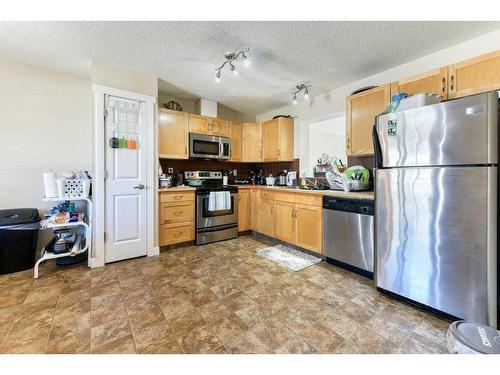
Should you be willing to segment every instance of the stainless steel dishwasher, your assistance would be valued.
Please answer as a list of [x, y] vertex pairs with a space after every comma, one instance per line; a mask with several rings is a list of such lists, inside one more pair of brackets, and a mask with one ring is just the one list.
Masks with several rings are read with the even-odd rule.
[[343, 267], [366, 276], [373, 277], [374, 244], [373, 200], [343, 198], [323, 196], [324, 222], [324, 254], [329, 262]]

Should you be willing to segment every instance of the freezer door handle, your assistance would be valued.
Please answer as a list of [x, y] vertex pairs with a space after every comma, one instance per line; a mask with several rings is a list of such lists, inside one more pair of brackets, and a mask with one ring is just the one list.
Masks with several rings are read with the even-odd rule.
[[375, 168], [380, 169], [378, 168], [382, 168], [383, 163], [382, 156], [381, 147], [376, 126], [376, 124], [374, 124], [372, 132], [372, 138], [374, 149], [374, 156]]

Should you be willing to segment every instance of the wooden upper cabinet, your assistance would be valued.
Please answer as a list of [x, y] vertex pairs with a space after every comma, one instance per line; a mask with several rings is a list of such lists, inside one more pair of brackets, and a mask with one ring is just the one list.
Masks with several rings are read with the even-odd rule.
[[289, 161], [293, 160], [294, 152], [294, 123], [293, 119], [287, 118], [279, 118], [272, 120], [266, 121], [262, 123], [262, 139], [263, 161]]
[[246, 231], [251, 229], [251, 202], [250, 189], [239, 189], [238, 194], [238, 232]]
[[188, 114], [181, 112], [164, 109], [158, 109], [158, 149], [159, 157], [175, 159], [188, 159]]
[[262, 123], [262, 143], [263, 157], [263, 161], [279, 161], [279, 156], [280, 138], [279, 123], [278, 119], [274, 120], [268, 121]]
[[228, 121], [194, 114], [189, 114], [189, 132], [201, 134], [213, 135], [220, 136], [228, 136]]
[[203, 134], [209, 134], [209, 119], [206, 117], [194, 114], [189, 114], [189, 132]]
[[243, 137], [242, 130], [242, 123], [231, 122], [229, 125], [229, 136], [231, 140], [231, 156], [230, 161], [241, 162], [242, 160], [243, 145], [242, 142]]
[[229, 133], [229, 122], [225, 120], [217, 119], [212, 119], [211, 122], [209, 129], [211, 135], [222, 136], [227, 137], [225, 136], [229, 136], [228, 131]]
[[500, 89], [500, 50], [494, 52], [454, 64], [450, 65], [448, 70], [449, 78], [448, 94], [449, 98], [456, 98], [479, 93], [496, 90]]
[[346, 151], [347, 155], [373, 155], [372, 131], [375, 120], [375, 116], [379, 114], [385, 110], [390, 101], [390, 84], [386, 84], [351, 96], [346, 97]]
[[243, 147], [243, 162], [258, 162], [262, 161], [262, 140], [261, 142], [262, 134], [262, 128], [261, 124], [253, 123], [242, 123]]
[[448, 67], [443, 67], [409, 78], [407, 78], [391, 83], [391, 95], [398, 93], [405, 93], [411, 95], [421, 93], [430, 93], [440, 95], [444, 101], [448, 99], [448, 87], [447, 83], [448, 77]]

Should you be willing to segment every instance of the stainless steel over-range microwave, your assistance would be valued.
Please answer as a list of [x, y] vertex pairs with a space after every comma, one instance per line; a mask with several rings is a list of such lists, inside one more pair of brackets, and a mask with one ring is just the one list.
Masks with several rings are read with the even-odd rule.
[[225, 160], [230, 159], [230, 154], [231, 150], [230, 139], [226, 137], [214, 136], [202, 134], [189, 133], [189, 146], [190, 158], [212, 159]]

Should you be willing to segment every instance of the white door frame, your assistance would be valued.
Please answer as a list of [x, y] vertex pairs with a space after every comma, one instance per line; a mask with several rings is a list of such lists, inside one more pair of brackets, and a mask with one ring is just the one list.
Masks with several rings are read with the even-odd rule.
[[146, 206], [146, 232], [147, 256], [159, 255], [159, 247], [155, 245], [155, 226], [157, 214], [157, 208], [155, 202], [155, 196], [157, 192], [157, 184], [155, 179], [158, 161], [155, 157], [156, 153], [156, 119], [155, 115], [156, 97], [136, 93], [100, 85], [93, 84], [94, 102], [94, 174], [92, 184], [92, 197], [94, 210], [93, 247], [93, 256], [91, 260], [91, 267], [99, 267], [105, 265], [105, 246], [104, 235], [106, 218], [105, 213], [105, 148], [107, 144], [105, 137], [105, 123], [104, 119], [105, 101], [105, 95], [110, 95], [132, 100], [140, 101], [146, 103], [147, 147]]

